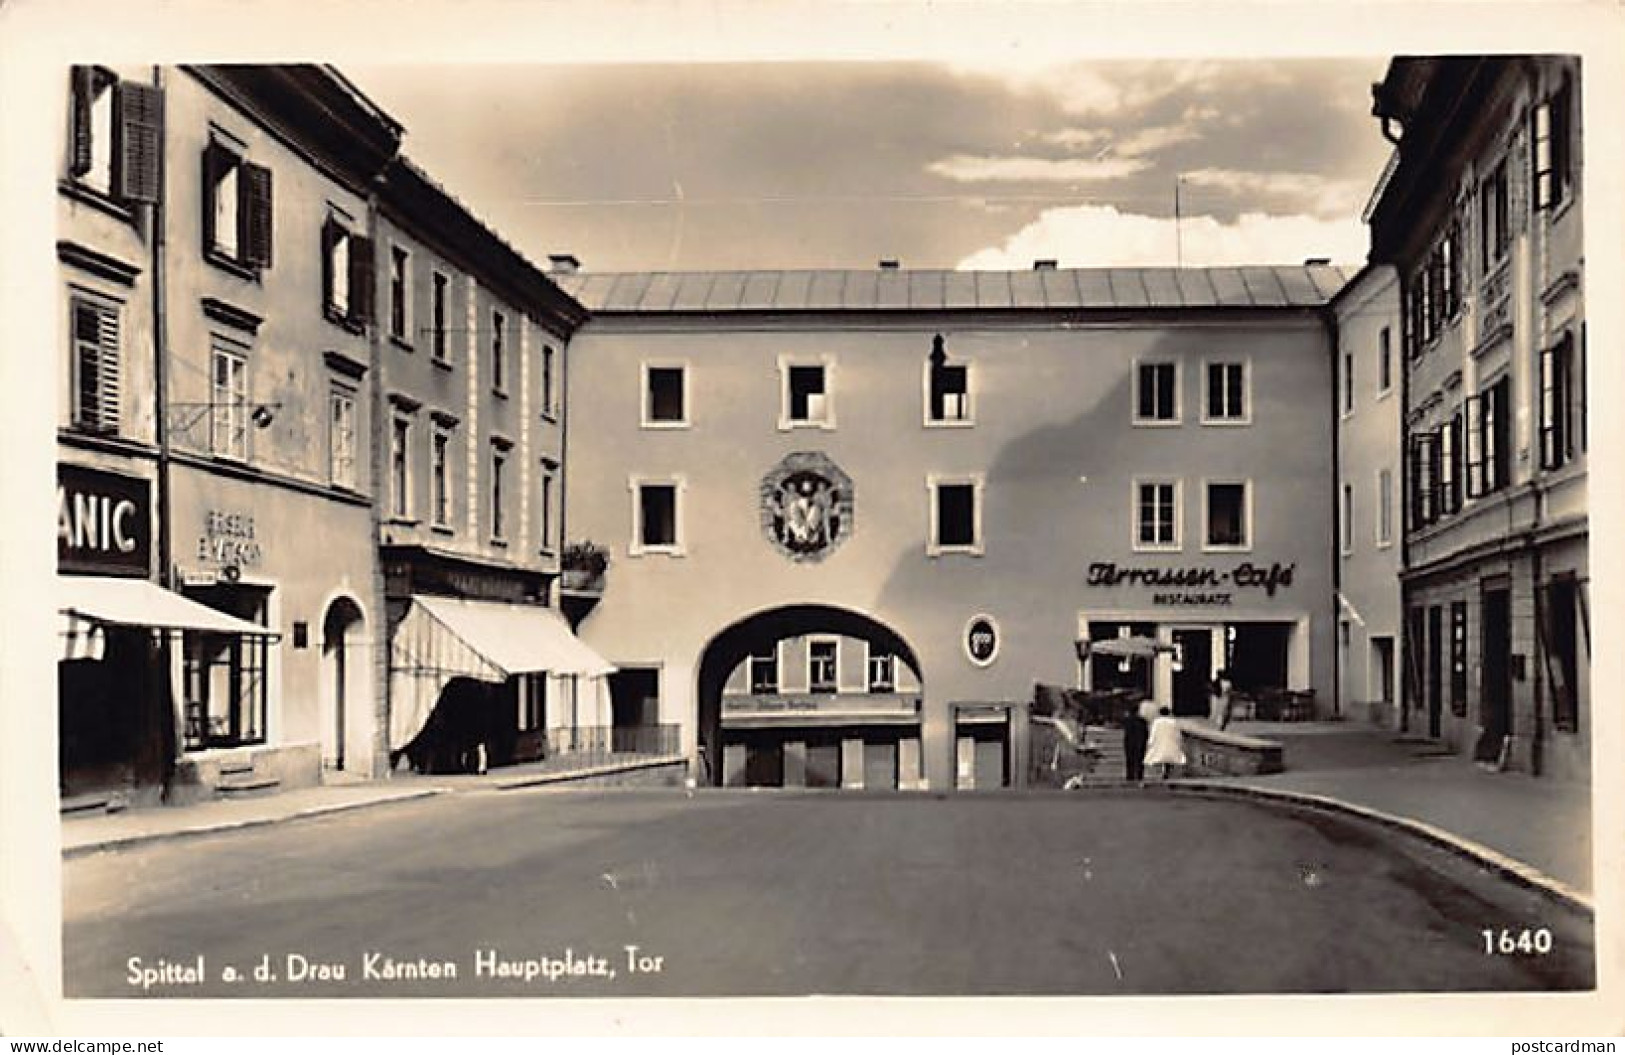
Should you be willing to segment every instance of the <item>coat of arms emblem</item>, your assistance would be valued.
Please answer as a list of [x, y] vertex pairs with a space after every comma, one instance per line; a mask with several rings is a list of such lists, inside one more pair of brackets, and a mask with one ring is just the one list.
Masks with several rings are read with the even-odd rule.
[[853, 487], [850, 478], [825, 455], [813, 452], [798, 452], [788, 455], [763, 477], [761, 489], [761, 517], [764, 534], [775, 547], [794, 561], [819, 561], [851, 534], [853, 515]]

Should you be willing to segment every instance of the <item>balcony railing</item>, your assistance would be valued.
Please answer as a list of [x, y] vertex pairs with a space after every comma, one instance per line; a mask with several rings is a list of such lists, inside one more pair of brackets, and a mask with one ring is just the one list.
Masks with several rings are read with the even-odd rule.
[[572, 762], [589, 764], [598, 760], [606, 761], [627, 756], [662, 756], [679, 754], [680, 748], [680, 727], [674, 724], [631, 726], [598, 726], [552, 729], [548, 731], [545, 757], [550, 760], [567, 758]]

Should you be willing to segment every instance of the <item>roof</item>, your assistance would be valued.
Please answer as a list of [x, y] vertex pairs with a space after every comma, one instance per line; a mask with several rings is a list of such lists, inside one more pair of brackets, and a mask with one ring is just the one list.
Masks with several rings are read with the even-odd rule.
[[1198, 268], [1098, 268], [1007, 271], [897, 270], [813, 270], [554, 274], [553, 280], [595, 314], [667, 313], [992, 310], [1156, 310], [1180, 308], [1315, 308], [1327, 305], [1357, 269], [1333, 266], [1253, 266]]

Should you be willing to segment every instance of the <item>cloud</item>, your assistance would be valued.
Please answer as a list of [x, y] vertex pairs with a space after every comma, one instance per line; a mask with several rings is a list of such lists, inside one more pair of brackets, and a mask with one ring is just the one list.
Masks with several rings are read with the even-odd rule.
[[988, 182], [1060, 182], [1093, 181], [1120, 179], [1136, 175], [1148, 167], [1147, 161], [1130, 158], [1068, 158], [1060, 159], [1017, 156], [973, 156], [960, 154], [932, 162], [927, 167], [928, 171], [954, 181], [965, 183]]
[[1358, 180], [1332, 178], [1310, 173], [1204, 168], [1182, 173], [1182, 182], [1188, 186], [1202, 187], [1253, 198], [1267, 196], [1295, 201], [1321, 215], [1340, 215], [1359, 212], [1370, 187]]
[[1111, 133], [1103, 129], [1090, 129], [1064, 128], [1044, 134], [1041, 141], [1066, 149], [1079, 152], [1098, 149], [1111, 140]]
[[1172, 146], [1201, 139], [1201, 134], [1197, 129], [1187, 124], [1146, 127], [1130, 133], [1115, 142], [1112, 149], [1115, 154], [1128, 157], [1138, 157], [1159, 152]]
[[1365, 258], [1368, 244], [1366, 228], [1355, 218], [1324, 219], [1311, 216], [1246, 213], [1227, 224], [1207, 215], [1185, 219], [1176, 234], [1173, 218], [1119, 212], [1115, 207], [1090, 205], [1047, 209], [1036, 220], [1007, 238], [1003, 246], [983, 248], [959, 261], [958, 269], [1024, 269], [1037, 259], [1057, 259], [1062, 267], [1123, 266], [1219, 266], [1300, 263], [1309, 257], [1329, 257], [1336, 263], [1359, 265]]

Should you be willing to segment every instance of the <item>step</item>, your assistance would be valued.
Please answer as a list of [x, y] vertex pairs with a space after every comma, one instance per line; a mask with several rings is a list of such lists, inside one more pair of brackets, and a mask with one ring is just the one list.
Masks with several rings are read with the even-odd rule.
[[245, 798], [274, 793], [280, 786], [280, 779], [273, 777], [234, 777], [223, 779], [216, 785], [216, 791], [219, 796], [225, 798]]
[[59, 814], [67, 816], [95, 813], [117, 813], [127, 808], [129, 804], [126, 796], [117, 792], [89, 792], [65, 797], [60, 801]]

